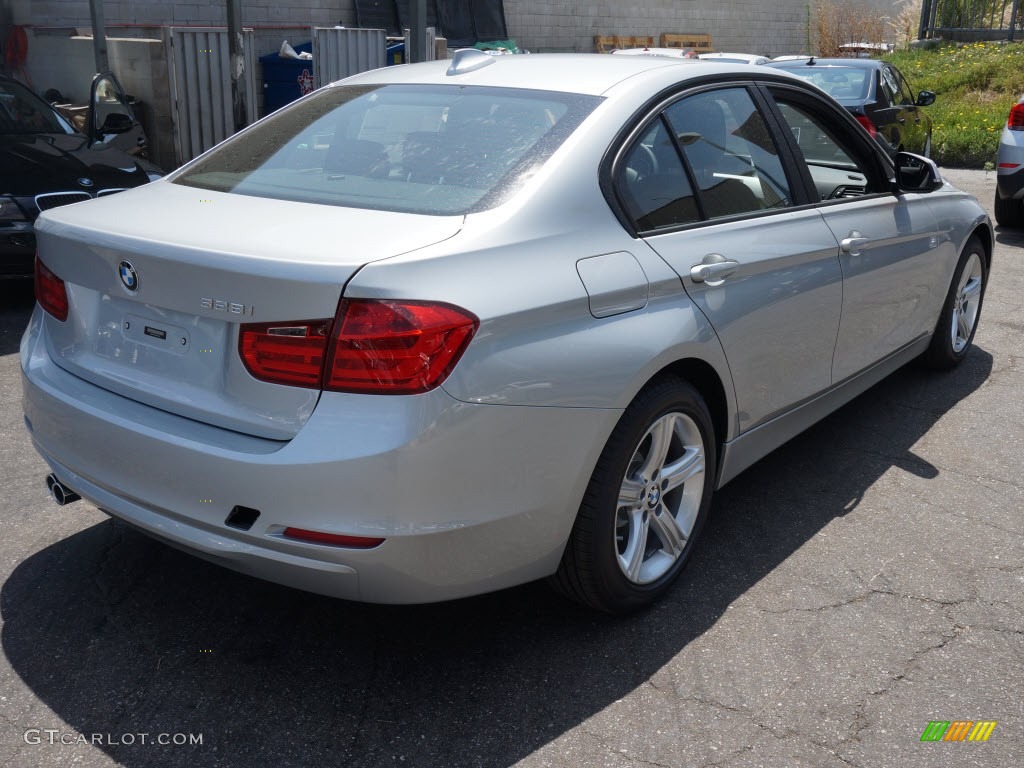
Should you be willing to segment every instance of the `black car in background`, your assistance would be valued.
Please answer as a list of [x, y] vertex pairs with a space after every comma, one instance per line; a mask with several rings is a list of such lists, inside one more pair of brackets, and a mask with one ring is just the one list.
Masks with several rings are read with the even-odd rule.
[[901, 150], [930, 157], [932, 128], [930, 119], [922, 108], [935, 102], [935, 94], [930, 91], [921, 91], [915, 96], [907, 80], [894, 66], [884, 61], [865, 59], [827, 59], [811, 57], [799, 59], [775, 62], [766, 65], [791, 72], [820, 87], [846, 108], [891, 155]]
[[156, 166], [139, 156], [145, 145], [145, 138], [124, 94], [113, 75], [106, 73], [93, 79], [89, 109], [81, 121], [81, 132], [46, 102], [18, 81], [0, 75], [0, 279], [32, 277], [35, 248], [33, 223], [40, 212], [54, 207], [83, 201], [142, 185], [162, 175]]

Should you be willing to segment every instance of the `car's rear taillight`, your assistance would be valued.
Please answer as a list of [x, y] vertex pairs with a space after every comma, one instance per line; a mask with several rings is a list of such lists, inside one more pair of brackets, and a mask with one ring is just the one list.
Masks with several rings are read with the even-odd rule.
[[47, 312], [60, 321], [64, 321], [68, 318], [69, 304], [64, 281], [59, 278], [41, 262], [37, 255], [35, 259], [35, 296], [40, 306]]
[[450, 373], [467, 347], [479, 324], [475, 316], [452, 305], [430, 302], [352, 299], [341, 301], [335, 322], [324, 378], [324, 388], [330, 390], [382, 394], [414, 394], [428, 391], [439, 385]]
[[332, 324], [330, 319], [305, 321], [249, 324], [240, 326], [239, 352], [250, 374], [262, 381], [288, 385], [321, 388], [324, 355], [326, 350]]
[[871, 119], [864, 115], [856, 115], [856, 119], [868, 132], [872, 138], [877, 138], [877, 129], [875, 125], [871, 120]]
[[452, 371], [478, 327], [479, 319], [464, 310], [444, 303], [410, 301], [350, 299], [341, 301], [336, 318], [308, 321], [244, 324], [240, 328], [239, 351], [248, 371], [257, 379], [273, 383], [348, 392], [380, 394], [419, 394], [437, 387]]
[[1019, 102], [1012, 107], [1008, 116], [1007, 127], [1011, 130], [1019, 130], [1024, 131], [1024, 102]]

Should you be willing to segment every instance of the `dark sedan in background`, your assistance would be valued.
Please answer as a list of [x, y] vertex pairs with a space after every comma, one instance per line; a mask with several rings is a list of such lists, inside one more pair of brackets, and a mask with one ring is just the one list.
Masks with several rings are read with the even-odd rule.
[[930, 91], [921, 91], [915, 96], [906, 78], [892, 65], [884, 61], [864, 59], [827, 59], [810, 57], [802, 59], [774, 62], [767, 65], [793, 73], [817, 85], [842, 104], [892, 156], [899, 151], [906, 151], [930, 157], [932, 128], [930, 119], [922, 108], [934, 104], [935, 94]]
[[[16, 80], [0, 76], [0, 279], [32, 277], [35, 246], [33, 223], [40, 212], [58, 206], [87, 200], [142, 185], [162, 174], [157, 167], [138, 156], [137, 150], [144, 146], [145, 139], [121, 89], [111, 74], [98, 75], [93, 82], [91, 104], [81, 132], [41, 98]], [[130, 141], [129, 151], [123, 150], [125, 138]]]

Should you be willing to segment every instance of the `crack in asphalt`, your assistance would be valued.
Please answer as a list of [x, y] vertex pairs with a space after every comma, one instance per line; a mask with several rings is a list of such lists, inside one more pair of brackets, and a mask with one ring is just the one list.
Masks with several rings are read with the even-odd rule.
[[978, 519], [969, 515], [957, 512], [943, 505], [922, 499], [917, 500], [926, 506], [932, 507], [940, 510], [952, 516], [969, 521], [975, 524], [981, 525], [992, 528], [1001, 532], [1020, 537], [1024, 537], [1024, 531], [1016, 531], [1002, 527], [994, 523]]

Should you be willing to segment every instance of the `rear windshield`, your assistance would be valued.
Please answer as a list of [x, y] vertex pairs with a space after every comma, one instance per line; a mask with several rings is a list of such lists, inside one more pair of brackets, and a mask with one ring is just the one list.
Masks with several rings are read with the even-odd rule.
[[446, 85], [332, 86], [266, 119], [189, 166], [172, 181], [182, 185], [260, 197], [352, 207], [440, 215], [457, 215], [492, 207], [541, 166], [601, 100], [597, 97], [534, 90]]
[[802, 63], [798, 65], [779, 67], [808, 81], [821, 88], [838, 101], [859, 103], [865, 101], [869, 94], [870, 76], [874, 70], [864, 68], [833, 66], [810, 66]]

